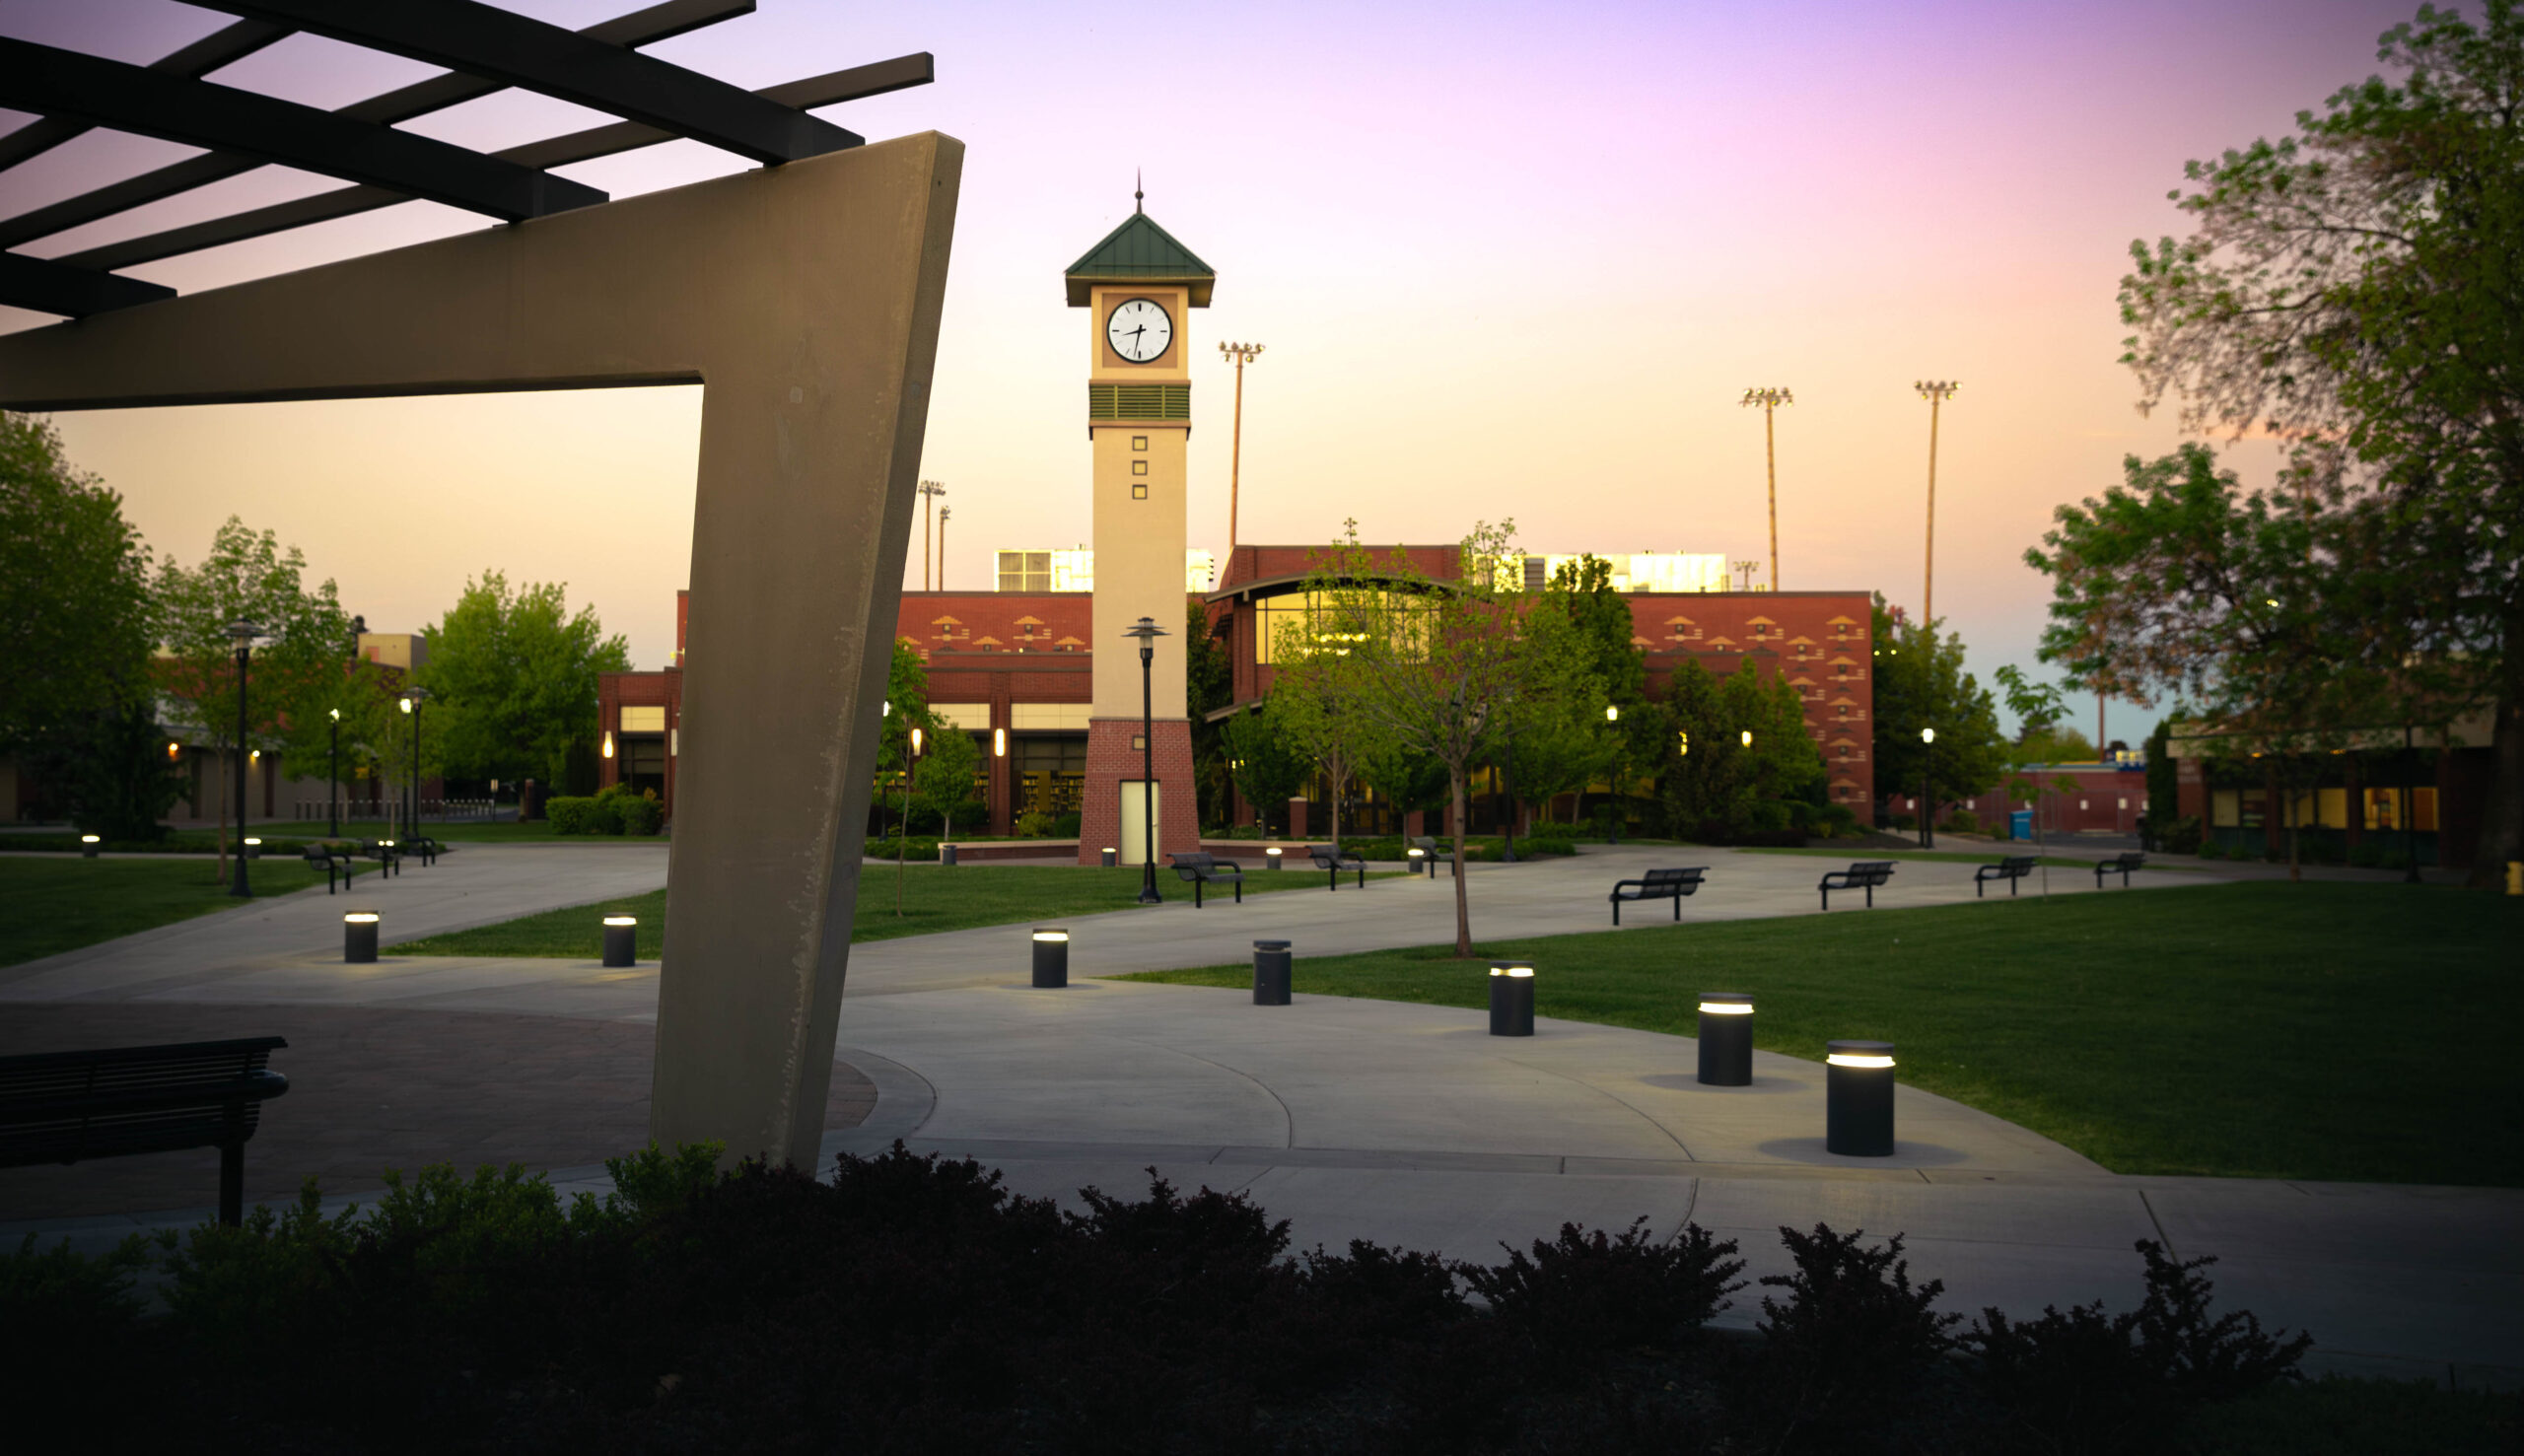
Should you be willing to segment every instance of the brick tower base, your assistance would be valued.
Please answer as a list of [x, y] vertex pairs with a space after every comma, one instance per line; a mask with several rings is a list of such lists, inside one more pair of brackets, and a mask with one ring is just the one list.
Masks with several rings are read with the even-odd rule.
[[[1122, 846], [1121, 783], [1143, 778], [1143, 754], [1134, 741], [1142, 731], [1140, 719], [1090, 719], [1087, 765], [1082, 792], [1079, 863], [1083, 866], [1098, 865], [1102, 848]], [[1168, 853], [1193, 853], [1199, 849], [1198, 809], [1189, 720], [1157, 720], [1154, 725], [1154, 766], [1159, 788], [1156, 864], [1163, 869]]]

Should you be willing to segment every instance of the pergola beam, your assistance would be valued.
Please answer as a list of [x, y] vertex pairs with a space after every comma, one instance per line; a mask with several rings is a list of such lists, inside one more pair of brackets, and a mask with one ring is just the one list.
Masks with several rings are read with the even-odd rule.
[[354, 7], [329, 0], [200, 0], [207, 6], [500, 82], [600, 110], [773, 165], [858, 146], [862, 137], [710, 77], [473, 0], [364, 0]]
[[[376, 210], [409, 200], [385, 188], [360, 186], [333, 190], [98, 246], [63, 257], [60, 261], [92, 269], [119, 269]], [[806, 108], [833, 104], [931, 83], [934, 79], [934, 57], [926, 51], [767, 88], [757, 94], [785, 105]], [[617, 122], [505, 149], [492, 155], [524, 166], [546, 169], [604, 157], [673, 139], [670, 134], [634, 122]]]
[[0, 304], [43, 312], [78, 317], [174, 297], [175, 290], [157, 284], [11, 252], [0, 252]]
[[[194, 80], [235, 62], [288, 36], [289, 29], [256, 21], [238, 21], [150, 64], [149, 69]], [[72, 139], [92, 128], [86, 123], [66, 118], [43, 116], [0, 138], [0, 171], [6, 170]]]
[[603, 202], [606, 194], [586, 185], [411, 133], [229, 87], [175, 76], [73, 51], [0, 36], [0, 105], [75, 119], [178, 143], [213, 148], [431, 200], [514, 222]]
[[[215, 151], [163, 167], [0, 222], [0, 247], [12, 247], [245, 173], [263, 164], [259, 159]], [[654, 43], [754, 11], [754, 0], [669, 0], [588, 28], [579, 34], [608, 44], [628, 47]], [[388, 126], [508, 89], [500, 82], [449, 72], [342, 107], [337, 115]], [[251, 45], [198, 65], [188, 60], [220, 38], [247, 32], [277, 39], [290, 32], [258, 21], [242, 21], [152, 65], [150, 69], [197, 77], [260, 47]], [[38, 128], [62, 128], [61, 141], [88, 129], [84, 123], [46, 117], [0, 140], [0, 160], [19, 137]], [[125, 263], [98, 263], [91, 266], [117, 267]]]

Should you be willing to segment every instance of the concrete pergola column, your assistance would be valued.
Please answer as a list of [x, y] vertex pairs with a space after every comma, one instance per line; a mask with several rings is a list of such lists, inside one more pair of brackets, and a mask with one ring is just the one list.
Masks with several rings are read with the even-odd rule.
[[814, 1162], [829, 1079], [888, 659], [920, 458], [964, 148], [953, 138], [928, 133], [0, 337], [0, 407], [32, 411], [683, 383], [705, 388], [696, 494], [689, 634], [651, 1126], [662, 1144], [718, 1139], [731, 1153]]

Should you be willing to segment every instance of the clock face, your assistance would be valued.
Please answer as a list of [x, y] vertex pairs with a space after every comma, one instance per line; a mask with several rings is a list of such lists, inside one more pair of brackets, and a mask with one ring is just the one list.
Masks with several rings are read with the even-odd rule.
[[1170, 345], [1172, 330], [1170, 317], [1161, 306], [1148, 299], [1134, 299], [1117, 306], [1108, 319], [1107, 336], [1111, 348], [1124, 360], [1136, 364], [1152, 363], [1164, 354]]

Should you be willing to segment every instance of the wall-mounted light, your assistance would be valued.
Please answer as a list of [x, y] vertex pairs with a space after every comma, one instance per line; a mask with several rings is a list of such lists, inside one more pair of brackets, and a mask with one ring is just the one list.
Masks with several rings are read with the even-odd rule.
[[180, 747], [179, 743], [171, 740], [167, 746], [168, 758], [173, 761], [179, 757]]
[[603, 736], [601, 747], [601, 756], [606, 759], [612, 759], [615, 755], [615, 747], [613, 735], [610, 730], [606, 730]]
[[1605, 716], [1607, 722], [1618, 722], [1619, 712], [1617, 705], [1606, 705]]
[[1678, 756], [1687, 756], [1690, 749], [1690, 743], [1688, 730], [1678, 730]]
[[1750, 729], [1743, 729], [1740, 735], [1741, 746], [1748, 748], [1753, 744], [1753, 734]]
[[994, 756], [1004, 758], [1007, 753], [1007, 729], [1003, 728], [993, 728], [993, 748]]
[[923, 743], [923, 729], [915, 725], [911, 731], [911, 745], [913, 753], [917, 755], [922, 751]]

